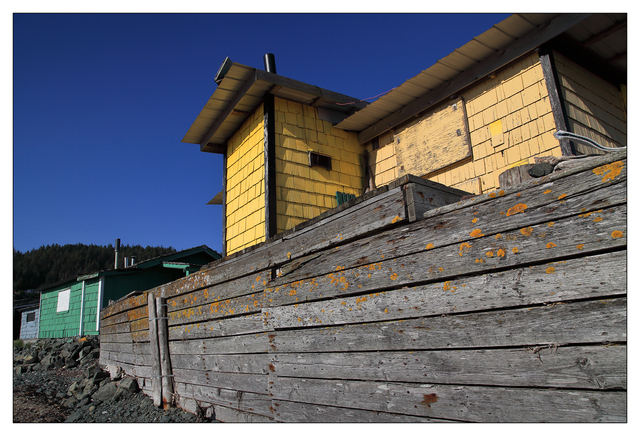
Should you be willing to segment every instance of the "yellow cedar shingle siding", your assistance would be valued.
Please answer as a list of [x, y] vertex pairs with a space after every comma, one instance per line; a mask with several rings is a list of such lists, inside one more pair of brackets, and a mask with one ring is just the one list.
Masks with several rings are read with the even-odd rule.
[[[558, 53], [553, 52], [561, 92], [568, 121], [568, 129], [573, 132], [588, 137], [605, 146], [611, 147], [626, 146], [626, 114], [623, 96], [619, 88], [602, 79]], [[577, 151], [589, 154], [604, 153], [580, 144], [576, 144]]]
[[[337, 206], [336, 191], [359, 195], [364, 191], [364, 172], [361, 161], [365, 149], [358, 144], [357, 134], [334, 128], [331, 123], [318, 118], [317, 108], [275, 97], [276, 121], [276, 195], [277, 231], [282, 232]], [[314, 152], [331, 157], [332, 171], [317, 166], [309, 167], [308, 151]]]
[[265, 240], [264, 229], [265, 222], [264, 163], [264, 146], [263, 107], [260, 106], [229, 141], [227, 147], [226, 218], [226, 249], [229, 254]]

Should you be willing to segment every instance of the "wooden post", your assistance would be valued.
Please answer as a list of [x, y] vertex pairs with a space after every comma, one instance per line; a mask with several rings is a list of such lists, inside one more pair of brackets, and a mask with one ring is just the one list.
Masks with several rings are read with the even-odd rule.
[[160, 358], [158, 340], [157, 317], [156, 304], [154, 295], [152, 293], [148, 293], [148, 307], [149, 329], [149, 337], [151, 348], [152, 372], [152, 395], [155, 407], [159, 407], [162, 403], [161, 378]]
[[173, 403], [174, 390], [173, 389], [173, 377], [169, 353], [168, 338], [167, 302], [165, 298], [157, 297], [156, 303], [158, 318], [158, 337], [160, 364], [162, 376], [162, 403], [165, 410], [169, 408]]

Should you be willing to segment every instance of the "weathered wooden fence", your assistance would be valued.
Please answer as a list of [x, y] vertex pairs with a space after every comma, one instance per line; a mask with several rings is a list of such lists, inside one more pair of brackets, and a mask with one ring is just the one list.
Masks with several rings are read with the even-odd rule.
[[[412, 201], [429, 202], [418, 191], [423, 185], [410, 178], [367, 195], [261, 245], [212, 264], [200, 272], [149, 291], [167, 300], [170, 357], [177, 405], [193, 412], [200, 408], [225, 421], [344, 422], [603, 422], [626, 421], [626, 152], [619, 152], [524, 184], [422, 212]], [[116, 366], [137, 377], [145, 392], [151, 393], [151, 364], [147, 294], [123, 300], [102, 310], [101, 364]]]

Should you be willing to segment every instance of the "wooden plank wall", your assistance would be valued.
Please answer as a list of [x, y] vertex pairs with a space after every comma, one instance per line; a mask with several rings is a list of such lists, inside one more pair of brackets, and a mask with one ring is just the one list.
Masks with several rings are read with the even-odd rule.
[[[347, 208], [332, 218], [218, 263], [198, 273], [150, 291], [168, 299], [170, 348], [178, 405], [193, 412], [198, 408], [226, 422], [626, 422], [626, 219], [626, 152], [620, 152], [511, 188], [496, 191], [425, 212], [422, 219], [410, 223], [391, 188], [382, 198]], [[149, 391], [148, 330], [145, 295], [118, 302], [102, 311], [101, 364], [118, 366], [141, 381], [145, 391]]]

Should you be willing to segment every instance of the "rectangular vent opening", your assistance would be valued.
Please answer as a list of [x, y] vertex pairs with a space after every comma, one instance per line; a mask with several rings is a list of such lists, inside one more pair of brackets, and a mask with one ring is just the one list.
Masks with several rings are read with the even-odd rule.
[[331, 157], [323, 155], [310, 151], [308, 152], [309, 158], [309, 167], [319, 166], [324, 168], [329, 171], [331, 171]]

